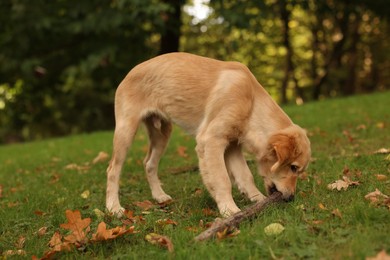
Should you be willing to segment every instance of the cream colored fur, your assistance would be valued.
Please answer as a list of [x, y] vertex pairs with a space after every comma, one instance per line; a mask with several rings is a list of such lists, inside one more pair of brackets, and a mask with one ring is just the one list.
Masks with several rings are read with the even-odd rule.
[[239, 211], [233, 199], [231, 179], [236, 183], [240, 191], [253, 201], [262, 201], [265, 197], [256, 187], [242, 152], [243, 146], [255, 155], [259, 164], [259, 169], [269, 193], [278, 190], [282, 192], [285, 199], [291, 199], [295, 192], [297, 174], [306, 168], [310, 158], [310, 143], [304, 131], [292, 122], [258, 82], [245, 65], [235, 62], [225, 62], [185, 53], [172, 53], [153, 58], [133, 68], [117, 88], [115, 99], [115, 111], [116, 125], [113, 143], [113, 156], [107, 171], [107, 183], [106, 206], [109, 211], [119, 214], [123, 211], [118, 196], [120, 173], [129, 148], [141, 122], [145, 123], [150, 139], [150, 147], [144, 162], [145, 170], [153, 198], [159, 202], [171, 200], [170, 196], [163, 191], [157, 173], [159, 161], [165, 149], [171, 133], [173, 122], [194, 136], [197, 142], [196, 151], [198, 155], [200, 171], [204, 183], [216, 203], [221, 214], [227, 216]]

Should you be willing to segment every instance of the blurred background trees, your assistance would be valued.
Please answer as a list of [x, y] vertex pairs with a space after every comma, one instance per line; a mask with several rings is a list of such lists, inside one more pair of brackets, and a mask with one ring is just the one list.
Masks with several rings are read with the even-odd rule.
[[137, 64], [159, 54], [175, 51], [184, 51], [225, 60], [235, 60], [245, 63], [252, 71], [263, 86], [281, 103], [293, 102], [299, 104], [312, 100], [388, 89], [390, 81], [390, 54], [389, 27], [390, 5], [384, 0], [217, 0], [205, 1], [202, 13], [192, 7], [192, 0], [113, 0], [106, 1], [43, 0], [2, 0], [0, 4], [0, 142], [20, 141], [104, 129], [112, 129], [114, 125], [113, 106], [115, 89], [129, 70]]

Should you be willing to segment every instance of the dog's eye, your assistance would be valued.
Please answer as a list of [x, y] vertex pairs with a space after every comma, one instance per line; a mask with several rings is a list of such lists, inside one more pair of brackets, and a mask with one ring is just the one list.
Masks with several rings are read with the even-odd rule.
[[293, 173], [297, 173], [299, 167], [295, 165], [291, 165], [290, 168]]

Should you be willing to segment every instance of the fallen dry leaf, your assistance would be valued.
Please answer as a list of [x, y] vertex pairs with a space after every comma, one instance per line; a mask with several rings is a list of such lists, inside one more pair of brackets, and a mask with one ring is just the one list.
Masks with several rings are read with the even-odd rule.
[[24, 256], [26, 255], [26, 251], [24, 250], [19, 249], [17, 250], [8, 250], [4, 251], [2, 255], [5, 257], [6, 260], [7, 256]]
[[206, 208], [202, 209], [202, 212], [204, 216], [214, 216], [218, 215], [216, 212], [209, 208]]
[[384, 129], [385, 127], [385, 123], [383, 122], [378, 122], [376, 125], [376, 127], [380, 129]]
[[174, 251], [174, 247], [173, 244], [170, 239], [166, 236], [161, 235], [154, 233], [150, 233], [145, 236], [145, 240], [152, 244], [157, 245], [158, 245], [167, 249], [168, 249], [169, 252], [173, 252]]
[[4, 186], [0, 185], [0, 200], [3, 196], [3, 187]]
[[383, 174], [377, 174], [375, 175], [377, 180], [380, 181], [384, 181], [388, 179], [388, 176], [387, 176]]
[[342, 218], [342, 215], [338, 208], [335, 209], [331, 212], [333, 216], [335, 216], [341, 218]]
[[365, 195], [365, 199], [369, 200], [372, 204], [374, 204], [378, 206], [384, 206], [388, 208], [390, 211], [390, 197], [384, 194], [380, 191], [377, 188], [374, 192], [368, 193], [369, 194]]
[[390, 153], [390, 149], [385, 148], [381, 148], [373, 152], [375, 154], [389, 154]]
[[82, 192], [80, 196], [84, 199], [87, 199], [89, 197], [90, 193], [90, 191], [88, 190], [84, 190], [86, 191]]
[[342, 189], [347, 190], [349, 186], [355, 186], [360, 185], [360, 182], [356, 181], [352, 181], [346, 176], [342, 176], [343, 180], [337, 180], [334, 182], [330, 184], [328, 184], [327, 188], [331, 190], [335, 190], [335, 189], [339, 191]]
[[175, 226], [179, 224], [175, 221], [171, 219], [160, 219], [156, 221], [156, 224], [160, 226], [160, 227], [164, 227], [170, 225]]
[[57, 173], [53, 174], [50, 178], [50, 179], [49, 183], [52, 184], [53, 184], [59, 181], [61, 176], [58, 174]]
[[372, 257], [366, 257], [366, 260], [390, 260], [390, 256], [387, 254], [385, 250], [383, 250], [379, 252], [376, 256]]
[[98, 241], [105, 241], [109, 240], [114, 239], [125, 234], [131, 233], [135, 233], [134, 230], [134, 225], [129, 228], [123, 227], [118, 227], [120, 226], [110, 229], [106, 229], [106, 223], [104, 222], [100, 222], [98, 226], [97, 231], [96, 233], [92, 235], [92, 237], [91, 241], [97, 242]]
[[278, 235], [282, 233], [285, 229], [284, 226], [279, 223], [272, 223], [270, 224], [264, 228], [264, 231], [266, 235], [271, 236]]
[[81, 215], [80, 211], [76, 210], [75, 211], [67, 210], [66, 211], [66, 217], [68, 221], [68, 223], [61, 224], [60, 227], [68, 230], [72, 231], [72, 233], [64, 238], [65, 240], [78, 246], [82, 244], [85, 244], [88, 240], [89, 239], [85, 236], [89, 231], [89, 226], [91, 222], [90, 218], [81, 219]]
[[49, 246], [53, 249], [47, 253], [49, 253], [52, 251], [58, 252], [63, 251], [70, 251], [72, 247], [72, 245], [68, 242], [64, 242], [63, 243], [61, 234], [57, 231], [58, 232], [55, 232], [49, 242]]
[[21, 249], [24, 248], [25, 243], [26, 239], [26, 237], [22, 236], [20, 236], [18, 240], [15, 244], [15, 246], [17, 249]]
[[109, 154], [105, 152], [101, 151], [93, 160], [92, 163], [95, 164], [103, 162], [106, 162], [109, 158]]
[[37, 235], [40, 236], [42, 236], [46, 234], [48, 227], [44, 227], [46, 226], [39, 228], [38, 232], [37, 230]]
[[187, 151], [187, 147], [181, 146], [180, 145], [177, 149], [177, 152], [179, 156], [183, 158], [187, 158], [188, 156]]
[[218, 240], [222, 240], [223, 239], [232, 237], [237, 236], [240, 232], [240, 230], [234, 227], [227, 227], [222, 231], [220, 231], [216, 233], [216, 236]]
[[319, 203], [318, 206], [321, 210], [327, 210], [327, 208], [321, 203]]
[[143, 216], [134, 216], [134, 215], [133, 211], [127, 210], [125, 210], [124, 213], [124, 219], [121, 220], [123, 224], [128, 225], [130, 225], [134, 223], [140, 223], [145, 222], [145, 220]]
[[87, 164], [86, 164], [82, 166], [78, 165], [79, 164], [71, 163], [73, 164], [69, 164], [65, 166], [65, 169], [68, 170], [86, 171], [88, 171], [90, 168], [91, 167]]
[[34, 214], [38, 216], [43, 216], [47, 214], [47, 213], [44, 212], [39, 210], [35, 210], [37, 211], [34, 211]]
[[133, 204], [141, 208], [146, 211], [153, 207], [154, 205], [151, 201], [147, 200], [140, 202], [134, 202]]

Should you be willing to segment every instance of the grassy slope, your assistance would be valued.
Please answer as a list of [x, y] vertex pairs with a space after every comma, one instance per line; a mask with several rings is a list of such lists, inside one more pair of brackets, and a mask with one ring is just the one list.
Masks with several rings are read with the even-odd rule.
[[[175, 202], [163, 210], [156, 209], [146, 216], [146, 223], [136, 227], [142, 232], [109, 242], [87, 246], [84, 252], [73, 252], [61, 255], [73, 258], [109, 257], [150, 258], [170, 258], [170, 252], [149, 244], [143, 239], [146, 234], [153, 231], [169, 236], [175, 245], [175, 259], [202, 259], [243, 258], [253, 259], [278, 257], [291, 258], [324, 258], [328, 259], [361, 258], [374, 255], [383, 248], [390, 252], [390, 211], [384, 207], [374, 207], [364, 199], [364, 195], [378, 188], [384, 193], [390, 195], [389, 181], [378, 181], [374, 174], [384, 174], [389, 176], [389, 162], [384, 159], [386, 155], [373, 155], [372, 152], [382, 147], [389, 147], [389, 115], [388, 104], [390, 92], [344, 99], [329, 100], [297, 107], [284, 108], [294, 121], [308, 129], [311, 136], [313, 155], [315, 159], [308, 171], [308, 178], [299, 182], [299, 194], [294, 202], [287, 204], [280, 204], [267, 209], [259, 218], [241, 225], [241, 233], [236, 237], [222, 241], [194, 244], [190, 241], [198, 233], [189, 231], [187, 227], [198, 227], [201, 220], [208, 223], [218, 215], [205, 215], [202, 209], [210, 208], [216, 210], [215, 204], [210, 198], [201, 182], [200, 176], [195, 171], [172, 175], [172, 168], [196, 164], [193, 140], [176, 129], [166, 154], [161, 163], [160, 177], [168, 194], [175, 198]], [[0, 147], [0, 184], [3, 190], [0, 200], [0, 256], [5, 250], [15, 249], [15, 243], [21, 235], [27, 238], [24, 247], [28, 256], [35, 255], [40, 256], [48, 249], [47, 244], [53, 234], [65, 220], [65, 209], [79, 209], [84, 217], [91, 217], [93, 228], [99, 223], [93, 211], [96, 207], [104, 211], [106, 163], [95, 164], [87, 171], [66, 170], [64, 166], [74, 163], [81, 165], [92, 160], [101, 151], [111, 152], [112, 132], [104, 132], [36, 142]], [[131, 203], [151, 198], [141, 164], [146, 148], [146, 136], [141, 130], [132, 148], [122, 176], [121, 185], [121, 203], [139, 215], [143, 211]], [[328, 184], [342, 177], [344, 168], [349, 168], [352, 179], [361, 181], [360, 186], [343, 191], [331, 191], [326, 188]], [[285, 232], [275, 237], [267, 237], [263, 231], [264, 227], [273, 222], [279, 222], [285, 226]], [[155, 225], [155, 220], [169, 217], [178, 222], [178, 227], [162, 229]], [[242, 208], [249, 203], [235, 191], [235, 199]], [[187, 146], [188, 158], [178, 156], [177, 149], [181, 146]], [[48, 227], [48, 232], [40, 238], [36, 233], [40, 227]], [[85, 190], [90, 190], [90, 195], [86, 200], [79, 196]], [[337, 208], [341, 213], [341, 218], [333, 216], [331, 212]], [[107, 217], [106, 221], [114, 226], [120, 223]], [[256, 176], [257, 185], [262, 189], [262, 181]], [[42, 217], [36, 211], [45, 212]]]

